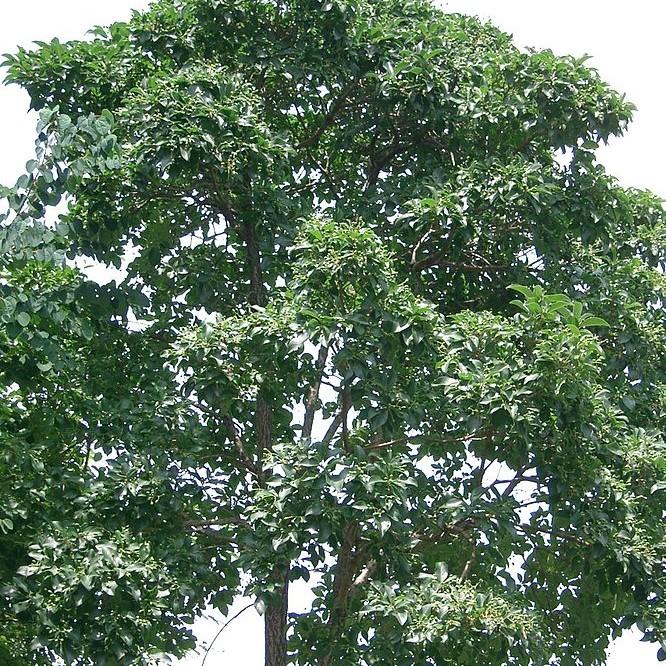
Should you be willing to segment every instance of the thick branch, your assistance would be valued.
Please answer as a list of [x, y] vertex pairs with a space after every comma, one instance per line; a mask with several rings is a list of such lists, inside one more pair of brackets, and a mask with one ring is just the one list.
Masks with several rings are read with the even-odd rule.
[[435, 266], [449, 267], [462, 272], [477, 272], [481, 273], [486, 272], [494, 273], [503, 272], [507, 272], [513, 270], [521, 270], [525, 267], [510, 265], [492, 265], [494, 264], [480, 265], [472, 264], [464, 262], [455, 262], [445, 259], [444, 253], [438, 253], [411, 264], [411, 270], [416, 273]]
[[260, 472], [252, 459], [246, 451], [240, 436], [232, 419], [230, 416], [224, 416], [223, 421], [230, 437], [235, 447], [241, 462], [246, 469], [258, 477]]
[[316, 378], [314, 384], [312, 384], [308, 392], [305, 407], [305, 413], [302, 434], [303, 439], [308, 439], [311, 437], [317, 401], [319, 396], [323, 375], [329, 351], [329, 347], [324, 345], [320, 348], [316, 366]]
[[257, 446], [257, 454], [258, 460], [257, 465], [260, 477], [263, 475], [263, 460], [265, 451], [270, 450], [272, 442], [272, 419], [273, 417], [271, 408], [267, 401], [259, 394], [256, 404], [256, 424]]
[[335, 645], [340, 637], [349, 613], [349, 607], [354, 595], [375, 571], [377, 563], [373, 560], [366, 565], [361, 573], [355, 576], [356, 572], [366, 557], [366, 548], [359, 548], [359, 526], [355, 521], [351, 521], [345, 527], [339, 549], [332, 591], [331, 611], [328, 622], [328, 629], [329, 637], [328, 642], [329, 648], [327, 652], [318, 662], [318, 666], [331, 666]]
[[342, 424], [343, 427], [343, 436], [345, 439], [345, 446], [347, 443], [347, 419], [351, 406], [351, 402], [349, 389], [343, 389], [340, 395], [341, 399], [341, 406], [340, 411], [336, 415], [330, 425], [322, 440], [322, 444], [326, 445], [330, 443]]
[[343, 109], [351, 92], [359, 85], [361, 78], [355, 78], [344, 87], [337, 98], [331, 105], [324, 117], [321, 123], [314, 133], [309, 137], [305, 139], [298, 144], [298, 148], [307, 148], [316, 145], [326, 130], [333, 125], [339, 112]]
[[367, 565], [363, 568], [361, 572], [356, 578], [353, 583], [352, 588], [352, 595], [356, 590], [364, 585], [371, 577], [377, 569], [377, 561], [373, 559], [369, 561]]
[[507, 496], [520, 482], [530, 482], [539, 485], [542, 483], [538, 476], [525, 476], [519, 474], [512, 478], [513, 479], [496, 480], [490, 483], [488, 487], [505, 484], [509, 484], [502, 495]]
[[322, 444], [326, 445], [330, 443], [335, 435], [341, 424], [343, 418], [341, 413], [337, 413], [322, 439]]
[[510, 482], [505, 489], [502, 495], [504, 497], [510, 496], [514, 489], [522, 482], [527, 481], [535, 483], [539, 486], [539, 479], [531, 477], [525, 477], [524, 473], [530, 468], [526, 466], [518, 470], [514, 478]]

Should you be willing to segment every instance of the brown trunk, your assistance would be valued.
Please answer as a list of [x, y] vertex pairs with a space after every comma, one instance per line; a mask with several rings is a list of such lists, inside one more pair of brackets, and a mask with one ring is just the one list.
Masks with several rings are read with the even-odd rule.
[[[287, 666], [287, 636], [289, 573], [289, 566], [276, 568], [273, 573], [274, 578], [279, 584], [279, 589], [271, 603], [266, 609], [264, 620], [265, 626], [265, 666]], [[262, 273], [261, 256], [256, 228], [252, 222], [245, 220], [240, 224], [239, 233], [245, 244], [247, 269], [250, 286], [248, 297], [249, 303], [254, 306], [265, 307], [268, 299]], [[263, 461], [265, 452], [271, 449], [272, 441], [272, 425], [273, 415], [271, 405], [260, 393], [256, 402], [255, 424], [257, 455], [257, 473], [260, 485], [263, 481]], [[230, 225], [236, 216], [231, 207], [224, 205], [223, 213]]]
[[288, 591], [289, 587], [288, 572], [279, 569], [275, 575], [281, 579], [281, 585], [279, 594], [271, 604], [267, 607], [265, 615], [265, 666], [287, 666], [287, 630], [288, 608]]
[[355, 572], [358, 562], [356, 550], [359, 532], [357, 523], [353, 520], [344, 529], [340, 546], [333, 583], [331, 611], [328, 623], [329, 643], [329, 650], [318, 662], [317, 666], [330, 666], [332, 659], [334, 647], [340, 636], [347, 618], [351, 591]]

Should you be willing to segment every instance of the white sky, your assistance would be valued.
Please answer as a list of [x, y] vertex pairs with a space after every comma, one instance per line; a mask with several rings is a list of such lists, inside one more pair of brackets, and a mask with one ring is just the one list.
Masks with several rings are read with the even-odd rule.
[[[600, 71], [604, 79], [628, 96], [639, 108], [628, 135], [601, 150], [600, 156], [607, 167], [623, 184], [647, 188], [666, 197], [666, 176], [661, 162], [666, 152], [664, 117], [666, 95], [663, 83], [663, 68], [666, 61], [666, 41], [663, 34], [666, 23], [666, 3], [655, 0], [439, 0], [446, 8], [487, 18], [514, 36], [519, 45], [553, 49], [556, 53], [594, 56], [590, 64]], [[149, 4], [144, 0], [0, 0], [0, 53], [13, 52], [18, 44], [26, 45], [35, 40], [49, 40], [56, 36], [62, 40], [80, 38], [89, 27], [129, 18], [130, 8], [143, 9]], [[11, 185], [32, 155], [34, 118], [26, 115], [28, 97], [14, 86], [0, 89], [0, 184]], [[225, 631], [208, 660], [208, 666], [262, 666], [263, 640], [260, 618], [251, 609]], [[656, 666], [656, 647], [640, 643], [635, 635], [627, 635], [615, 644], [607, 666]], [[201, 622], [197, 632], [204, 638], [212, 637], [216, 630], [212, 622]], [[201, 656], [183, 661], [183, 666], [200, 666]], [[299, 593], [298, 602], [305, 597]]]

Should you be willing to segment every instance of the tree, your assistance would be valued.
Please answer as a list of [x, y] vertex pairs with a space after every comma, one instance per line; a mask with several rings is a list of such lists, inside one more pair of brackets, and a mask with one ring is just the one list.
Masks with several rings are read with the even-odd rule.
[[[196, 645], [190, 625], [209, 606], [226, 613], [236, 596], [249, 595], [265, 618], [266, 665], [602, 665], [610, 639], [635, 623], [666, 657], [666, 446], [665, 318], [666, 215], [659, 199], [648, 192], [624, 189], [595, 161], [595, 148], [626, 130], [633, 108], [580, 59], [516, 50], [507, 35], [475, 19], [445, 13], [423, 0], [159, 0], [128, 22], [94, 30], [89, 41], [43, 44], [7, 57], [8, 81], [25, 87], [40, 115], [35, 156], [7, 197], [1, 232], [0, 580], [0, 654], [4, 663], [118, 666], [155, 663], [164, 654], [181, 656]], [[309, 613], [288, 615], [289, 585], [309, 580], [316, 597]], [[118, 279], [102, 285], [86, 270], [91, 263], [118, 270]]]

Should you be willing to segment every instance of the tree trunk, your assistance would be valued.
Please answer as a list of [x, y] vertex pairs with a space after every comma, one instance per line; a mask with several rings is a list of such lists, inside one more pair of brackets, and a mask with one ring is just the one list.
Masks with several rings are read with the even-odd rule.
[[328, 623], [328, 651], [317, 661], [317, 666], [330, 666], [335, 645], [339, 638], [344, 626], [347, 616], [355, 569], [357, 565], [356, 550], [359, 531], [358, 524], [352, 520], [344, 529], [338, 555], [333, 584], [330, 615]]
[[287, 666], [287, 630], [288, 608], [288, 592], [289, 588], [288, 575], [288, 570], [280, 569], [275, 572], [276, 578], [280, 579], [281, 588], [274, 601], [267, 607], [265, 615], [265, 666]]

